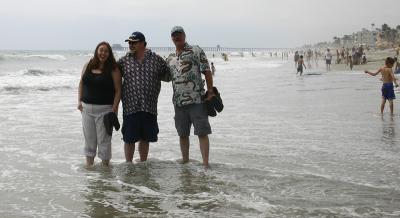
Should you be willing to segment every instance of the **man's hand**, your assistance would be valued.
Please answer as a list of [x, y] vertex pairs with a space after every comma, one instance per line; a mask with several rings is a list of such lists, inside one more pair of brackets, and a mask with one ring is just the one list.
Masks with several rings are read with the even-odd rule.
[[112, 107], [112, 112], [116, 113], [117, 115], [118, 110], [118, 106], [116, 107]]
[[78, 103], [77, 109], [82, 112], [83, 110], [82, 103]]
[[207, 94], [206, 101], [210, 101], [211, 100], [214, 95], [215, 97], [215, 94], [213, 90], [214, 89], [209, 89], [211, 90], [207, 90]]

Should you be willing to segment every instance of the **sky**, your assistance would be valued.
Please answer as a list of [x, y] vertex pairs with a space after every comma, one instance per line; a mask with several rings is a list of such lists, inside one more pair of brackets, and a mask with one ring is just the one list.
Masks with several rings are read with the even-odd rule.
[[256, 0], [104, 0], [0, 0], [0, 23], [1, 31], [0, 49], [5, 50], [62, 50], [92, 49], [101, 41], [107, 41], [112, 44], [117, 43], [125, 45], [124, 41], [133, 31], [141, 31], [146, 37], [149, 46], [173, 46], [170, 36], [170, 30], [175, 25], [180, 25], [184, 27], [189, 43], [204, 46], [277, 48], [290, 48], [323, 41], [329, 41], [335, 36], [341, 36], [355, 32], [364, 28], [371, 29], [371, 22], [380, 27], [384, 22], [393, 27], [400, 25], [399, 0]]

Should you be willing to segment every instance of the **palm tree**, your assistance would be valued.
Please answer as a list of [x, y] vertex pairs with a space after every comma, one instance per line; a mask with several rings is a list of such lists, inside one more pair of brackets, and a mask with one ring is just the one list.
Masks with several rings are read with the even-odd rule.
[[390, 41], [391, 29], [386, 23], [382, 25], [382, 30], [381, 28], [382, 34], [381, 36], [387, 41]]
[[333, 37], [334, 43], [334, 44], [339, 45], [340, 45], [340, 38], [336, 36]]

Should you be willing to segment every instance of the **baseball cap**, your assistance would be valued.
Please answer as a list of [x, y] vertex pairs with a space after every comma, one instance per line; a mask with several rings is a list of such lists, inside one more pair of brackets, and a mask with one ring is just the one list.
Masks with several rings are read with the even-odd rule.
[[171, 35], [177, 32], [181, 33], [185, 33], [183, 27], [179, 26], [174, 26], [171, 30]]
[[132, 42], [145, 41], [145, 37], [141, 32], [135, 31], [137, 32], [134, 32], [130, 35], [128, 39], [125, 40], [125, 42]]

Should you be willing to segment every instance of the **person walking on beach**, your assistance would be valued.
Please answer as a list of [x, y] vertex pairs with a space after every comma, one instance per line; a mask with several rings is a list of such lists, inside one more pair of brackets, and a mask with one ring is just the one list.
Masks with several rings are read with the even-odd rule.
[[303, 70], [303, 65], [306, 70], [306, 67], [304, 63], [303, 56], [304, 55], [300, 55], [297, 65], [298, 66], [297, 68], [297, 72], [296, 74], [300, 72], [300, 76], [302, 76]]
[[336, 64], [340, 64], [341, 62], [340, 53], [338, 48], [336, 51]]
[[294, 58], [295, 64], [295, 68], [297, 68], [297, 64], [299, 59], [299, 52], [297, 51], [295, 51]]
[[146, 48], [147, 43], [144, 35], [140, 32], [133, 32], [125, 42], [128, 42], [130, 51], [123, 57], [118, 60], [123, 79], [122, 90], [123, 120], [122, 132], [123, 136], [125, 156], [126, 162], [132, 162], [135, 149], [135, 143], [138, 142], [138, 148], [140, 157], [140, 161], [146, 161], [148, 156], [150, 142], [157, 142], [159, 130], [157, 120], [157, 104], [161, 86], [161, 80], [166, 76], [169, 69], [164, 59]]
[[348, 61], [350, 68], [351, 71], [353, 68], [353, 61], [351, 56], [348, 57]]
[[396, 57], [394, 57], [395, 64], [394, 65], [394, 74], [400, 74], [400, 65], [398, 61], [398, 58]]
[[110, 45], [106, 42], [101, 42], [96, 47], [93, 58], [84, 66], [79, 84], [78, 95], [78, 108], [82, 113], [82, 118], [83, 130], [85, 141], [84, 154], [85, 152], [87, 166], [92, 166], [94, 163], [94, 158], [98, 149], [98, 155], [104, 165], [108, 165], [111, 158], [111, 140], [112, 136], [107, 133], [104, 123], [104, 116], [110, 112], [117, 113], [121, 95], [121, 75], [119, 70]]
[[351, 57], [349, 52], [349, 48], [346, 48], [346, 65], [350, 64], [349, 63], [349, 59], [350, 61], [349, 57], [350, 59]]
[[315, 48], [314, 53], [314, 59], [316, 66], [317, 69], [318, 67], [318, 58], [319, 54], [317, 53], [319, 53]]
[[331, 66], [332, 54], [330, 51], [330, 49], [328, 48], [326, 53], [325, 54], [326, 67], [327, 71], [330, 71], [331, 68], [329, 67]]
[[381, 91], [382, 93], [382, 97], [381, 110], [381, 114], [383, 114], [384, 108], [387, 100], [389, 101], [390, 107], [390, 112], [393, 116], [393, 101], [395, 98], [393, 83], [395, 83], [395, 86], [398, 87], [397, 79], [394, 74], [392, 70], [394, 63], [395, 62], [393, 58], [389, 57], [387, 57], [385, 62], [385, 66], [381, 68], [375, 73], [369, 72], [370, 71], [366, 71], [364, 72], [372, 76], [377, 76], [380, 72], [382, 76], [382, 79], [381, 79], [383, 83]]
[[215, 73], [216, 69], [213, 62], [211, 62], [211, 67], [212, 75], [215, 76]]
[[207, 86], [207, 95], [205, 100], [210, 100], [215, 94], [213, 90], [213, 79], [208, 60], [203, 50], [198, 46], [193, 46], [187, 43], [184, 29], [180, 26], [174, 26], [171, 31], [171, 37], [176, 48], [176, 52], [170, 54], [167, 60], [170, 70], [173, 89], [173, 101], [175, 113], [175, 126], [179, 137], [183, 163], [189, 162], [189, 137], [192, 124], [194, 128], [194, 134], [198, 136], [203, 163], [204, 168], [208, 168], [209, 164], [209, 140], [208, 135], [211, 134], [211, 127], [209, 123], [206, 105], [202, 97], [205, 93], [202, 75], [204, 75]]

